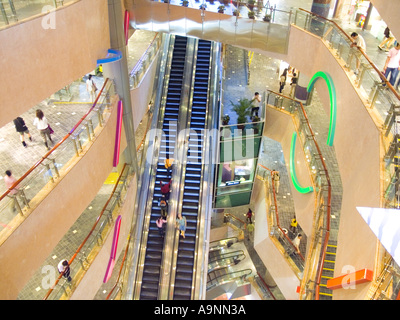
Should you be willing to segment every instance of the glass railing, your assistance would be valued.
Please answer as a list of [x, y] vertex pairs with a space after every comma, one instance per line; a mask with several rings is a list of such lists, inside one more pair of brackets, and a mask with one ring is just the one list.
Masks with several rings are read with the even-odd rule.
[[267, 191], [271, 195], [266, 200], [268, 207], [268, 213], [267, 217], [269, 228], [269, 236], [275, 239], [279, 245], [284, 256], [290, 263], [289, 264], [292, 269], [301, 280], [302, 274], [304, 270], [305, 260], [301, 252], [297, 250], [289, 236], [287, 230], [280, 225], [279, 205], [277, 200], [275, 186], [272, 182], [272, 178], [273, 170], [270, 169], [258, 163], [258, 168], [257, 175], [265, 182]]
[[103, 244], [105, 239], [112, 229], [121, 207], [126, 194], [127, 187], [132, 176], [133, 171], [131, 166], [125, 164], [106, 203], [100, 213], [90, 231], [83, 241], [76, 250], [73, 256], [68, 260], [70, 267], [71, 281], [64, 280], [62, 272], [58, 277], [43, 299], [44, 300], [64, 300], [69, 298], [81, 280], [85, 272], [93, 261]]
[[304, 292], [306, 299], [319, 299], [319, 285], [322, 277], [323, 263], [330, 234], [331, 204], [331, 184], [328, 171], [322, 154], [302, 103], [269, 90], [267, 100], [271, 106], [290, 112], [294, 119], [296, 130], [298, 136], [307, 161], [315, 195], [315, 201], [312, 243], [308, 246], [314, 249], [309, 251], [306, 261], [315, 263], [307, 263], [304, 268], [302, 285], [301, 290], [301, 296]]
[[237, 281], [238, 285], [243, 284], [248, 282], [247, 278], [252, 274], [252, 270], [250, 269], [243, 269], [245, 270], [236, 271], [217, 276], [213, 279], [210, 279], [207, 283], [207, 290], [209, 290], [217, 286], [233, 281]]
[[324, 18], [299, 8], [295, 14], [294, 23], [295, 25], [321, 37], [321, 38], [333, 52], [335, 56], [349, 73], [354, 85], [362, 97], [369, 112], [373, 115], [372, 117], [377, 127], [381, 132], [382, 149], [384, 150], [385, 154], [382, 160], [384, 164], [382, 187], [383, 207], [400, 209], [400, 171], [397, 169], [400, 163], [399, 158], [400, 145], [399, 141], [400, 135], [400, 128], [398, 124], [400, 113], [400, 95], [384, 76], [381, 71], [362, 50], [351, 46], [352, 41], [349, 35], [333, 21]]
[[335, 56], [351, 74], [354, 86], [358, 88], [370, 112], [378, 116], [373, 118], [377, 126], [386, 138], [382, 139], [384, 146], [384, 150], [388, 150], [385, 156], [385, 173], [383, 195], [386, 201], [385, 206], [393, 208], [400, 208], [400, 203], [394, 195], [399, 189], [399, 182], [397, 178], [397, 161], [395, 158], [399, 150], [399, 145], [398, 141], [399, 129], [397, 123], [399, 115], [400, 96], [393, 86], [389, 83], [380, 70], [369, 58], [364, 52], [357, 48], [351, 47], [352, 40], [349, 35], [342, 30], [335, 22], [321, 17], [301, 9], [298, 9], [295, 14], [294, 23], [295, 25], [321, 37], [321, 38], [333, 52]]
[[129, 77], [130, 88], [133, 89], [138, 87], [140, 83], [147, 71], [151, 63], [157, 54], [161, 47], [162, 39], [162, 33], [157, 33], [154, 38], [151, 42], [149, 46], [136, 64], [130, 72]]
[[277, 300], [277, 299], [270, 288], [261, 275], [257, 270], [257, 274], [254, 278], [254, 280], [261, 291], [263, 300]]
[[[352, 41], [351, 37], [333, 21], [324, 18], [301, 9], [295, 11], [294, 22], [295, 25], [320, 37], [333, 52], [335, 56], [350, 73], [354, 86], [360, 89], [359, 91], [366, 103], [368, 108], [373, 109], [379, 114], [383, 122], [388, 116], [389, 111], [393, 105], [399, 105], [400, 96], [384, 76], [381, 71], [369, 58], [366, 53], [356, 47], [351, 47]], [[380, 127], [383, 123], [376, 123]]]
[[[14, 185], [0, 196], [0, 217], [3, 225], [15, 227], [15, 223], [12, 222], [17, 215], [21, 217], [15, 220], [19, 223], [35, 208], [43, 197], [48, 194], [58, 181], [63, 171], [68, 170], [69, 166], [89, 148], [92, 141], [100, 134], [100, 129], [108, 119], [110, 114], [110, 100], [114, 93], [114, 86], [112, 81], [106, 79], [95, 101], [92, 106], [73, 128], [24, 174], [18, 179]], [[12, 230], [8, 228], [3, 228], [0, 235], [8, 235]], [[17, 190], [17, 193], [13, 194], [12, 190]]]
[[[126, 263], [131, 242], [130, 243], [130, 238], [132, 234], [130, 233], [126, 243], [126, 246], [124, 251], [124, 255], [120, 264], [114, 285], [111, 287], [107, 296], [105, 299], [108, 300], [116, 300], [121, 299], [121, 295], [125, 280], [123, 275], [127, 267]], [[145, 141], [152, 122], [153, 112], [152, 108], [148, 112], [147, 126], [142, 138], [138, 144], [136, 148], [137, 155], [138, 167], [142, 166], [146, 151], [145, 148]]]
[[18, 23], [18, 22], [28, 18], [42, 14], [47, 14], [58, 8], [71, 3], [81, 1], [79, 0], [0, 0], [0, 28]]

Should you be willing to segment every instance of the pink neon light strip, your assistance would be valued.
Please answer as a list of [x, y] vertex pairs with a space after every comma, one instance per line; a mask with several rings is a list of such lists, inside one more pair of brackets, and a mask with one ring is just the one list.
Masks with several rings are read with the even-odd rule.
[[113, 166], [115, 167], [118, 165], [119, 161], [120, 148], [121, 136], [122, 125], [123, 105], [121, 99], [118, 103], [117, 112], [117, 122], [116, 129], [115, 144], [114, 151]]
[[115, 265], [115, 261], [117, 248], [119, 237], [121, 221], [121, 216], [119, 215], [116, 220], [115, 224], [114, 231], [112, 246], [109, 260], [104, 279], [103, 278], [103, 283], [107, 283], [111, 276], [113, 269]]
[[126, 46], [128, 43], [128, 38], [129, 26], [130, 14], [128, 10], [125, 11], [124, 24], [124, 28], [125, 38]]

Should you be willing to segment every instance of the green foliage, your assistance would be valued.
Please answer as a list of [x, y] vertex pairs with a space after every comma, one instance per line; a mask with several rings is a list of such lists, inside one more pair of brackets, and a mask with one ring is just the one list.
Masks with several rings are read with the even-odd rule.
[[234, 103], [230, 101], [233, 107], [232, 109], [237, 115], [238, 116], [237, 121], [238, 124], [246, 123], [247, 121], [247, 117], [251, 115], [252, 101], [246, 98], [243, 98], [238, 101], [238, 103]]

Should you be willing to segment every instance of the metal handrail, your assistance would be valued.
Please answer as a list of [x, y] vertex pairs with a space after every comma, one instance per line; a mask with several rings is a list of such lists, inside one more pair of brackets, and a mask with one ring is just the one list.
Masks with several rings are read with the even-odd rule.
[[[107, 207], [113, 197], [121, 179], [128, 165], [125, 163], [121, 172], [120, 176], [119, 176], [111, 193], [101, 212], [97, 218], [94, 224], [88, 234], [80, 245], [75, 252], [71, 258], [68, 262], [69, 266], [74, 261], [76, 257], [88, 240], [93, 233], [98, 223], [106, 210]], [[64, 272], [62, 272], [58, 277], [53, 285], [48, 291], [43, 299], [43, 300], [47, 300], [47, 299], [53, 291], [55, 287], [63, 276]]]
[[319, 264], [317, 270], [317, 278], [315, 282], [316, 283], [315, 296], [316, 300], [319, 300], [319, 284], [321, 281], [323, 269], [323, 262], [325, 258], [327, 248], [330, 234], [331, 205], [331, 198], [332, 188], [330, 179], [328, 171], [326, 164], [315, 135], [313, 129], [312, 131], [311, 125], [304, 107], [300, 101], [294, 99], [275, 92], [268, 90], [278, 96], [291, 100], [299, 104], [301, 110], [305, 120], [310, 133], [312, 139], [317, 151], [317, 155], [319, 158], [322, 164], [327, 183], [327, 189], [328, 195], [326, 207], [326, 217], [325, 236], [322, 242], [322, 256], [320, 257]]
[[86, 118], [92, 111], [95, 107], [105, 87], [109, 80], [107, 77], [102, 87], [92, 106], [88, 111], [78, 122], [70, 131], [70, 132], [66, 135], [57, 143], [38, 161], [26, 172], [6, 191], [0, 196], [0, 201], [4, 199], [9, 193], [11, 191], [16, 188], [19, 184], [41, 164], [63, 143], [72, 135], [77, 128]]
[[[375, 65], [364, 51], [357, 47], [356, 49], [361, 53], [368, 62], [373, 69], [377, 72], [383, 82], [387, 85], [389, 89], [395, 96], [398, 100], [400, 100], [400, 96], [394, 88], [382, 73], [379, 68]], [[335, 26], [350, 42], [354, 42], [353, 41], [349, 35], [334, 21], [326, 18], [315, 13], [306, 10], [301, 8], [299, 8], [299, 10], [327, 21], [335, 25]]]
[[[277, 222], [277, 226], [285, 238], [293, 248], [294, 250], [295, 248], [295, 247], [292, 241], [284, 231], [280, 224], [279, 220], [278, 205], [276, 195], [275, 186], [272, 182], [272, 187], [275, 210], [275, 214]], [[271, 174], [272, 176], [272, 170], [266, 167], [261, 164], [257, 164], [261, 167], [269, 171]], [[303, 255], [299, 251], [299, 255], [304, 262], [305, 260], [305, 259]]]

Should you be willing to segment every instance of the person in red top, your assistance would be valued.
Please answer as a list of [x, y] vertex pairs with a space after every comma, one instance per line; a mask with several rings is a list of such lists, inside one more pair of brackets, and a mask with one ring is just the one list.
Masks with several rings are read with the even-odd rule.
[[172, 182], [172, 180], [171, 178], [168, 184], [164, 183], [161, 181], [160, 180], [161, 187], [161, 191], [162, 195], [164, 195], [167, 200], [169, 199], [169, 195], [171, 190], [170, 191], [170, 186]]
[[252, 219], [251, 221], [252, 217], [252, 211], [249, 207], [249, 210], [246, 215], [247, 217], [247, 221], [251, 223], [252, 223]]

